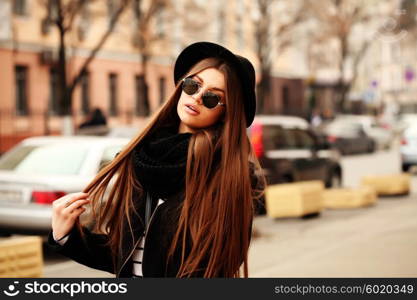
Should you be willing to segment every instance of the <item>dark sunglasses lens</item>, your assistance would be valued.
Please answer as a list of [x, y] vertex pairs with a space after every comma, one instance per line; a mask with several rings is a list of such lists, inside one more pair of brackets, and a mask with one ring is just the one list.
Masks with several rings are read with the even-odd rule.
[[198, 90], [199, 87], [197, 82], [195, 80], [188, 78], [184, 80], [182, 87], [183, 90], [186, 94], [191, 95], [195, 94]]
[[219, 102], [220, 101], [219, 96], [213, 93], [205, 93], [202, 97], [203, 103], [205, 107], [210, 108], [210, 109], [215, 107]]

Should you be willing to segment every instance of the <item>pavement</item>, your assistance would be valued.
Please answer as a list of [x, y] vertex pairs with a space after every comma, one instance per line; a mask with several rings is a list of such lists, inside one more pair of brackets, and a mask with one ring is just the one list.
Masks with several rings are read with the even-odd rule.
[[255, 228], [260, 232], [260, 237], [252, 243], [250, 253], [250, 277], [417, 277], [417, 194], [411, 197], [402, 197], [380, 198], [377, 204], [371, 207], [347, 210], [325, 210], [319, 217], [311, 219], [286, 219], [274, 220], [264, 216], [255, 220]]

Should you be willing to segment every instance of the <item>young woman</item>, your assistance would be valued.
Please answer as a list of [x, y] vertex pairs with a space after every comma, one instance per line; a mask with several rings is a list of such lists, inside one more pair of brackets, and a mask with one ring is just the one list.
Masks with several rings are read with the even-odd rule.
[[[222, 46], [207, 42], [197, 42], [185, 48], [177, 58], [174, 69], [175, 91], [171, 97], [154, 116], [147, 127], [136, 137], [102, 170], [83, 192], [66, 195], [53, 203], [52, 230], [47, 241], [55, 250], [84, 265], [113, 273], [118, 277], [241, 277], [243, 263], [243, 276], [248, 278], [248, 249], [250, 243], [255, 200], [262, 196], [265, 182], [263, 176], [258, 176], [259, 163], [253, 153], [246, 131], [253, 121], [256, 105], [254, 68], [247, 59], [234, 54]], [[78, 218], [86, 209], [83, 205], [91, 205], [93, 223], [81, 225]]]

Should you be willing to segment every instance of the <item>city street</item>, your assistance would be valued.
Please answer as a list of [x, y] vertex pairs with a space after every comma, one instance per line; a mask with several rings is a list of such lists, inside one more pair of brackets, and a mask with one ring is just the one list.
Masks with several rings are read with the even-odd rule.
[[[265, 196], [269, 215], [255, 216], [249, 253], [249, 277], [417, 277], [417, 50], [417, 1], [359, 1], [341, 0], [301, 1], [246, 0], [214, 1], [127, 0], [111, 1], [0, 1], [0, 54], [2, 99], [0, 103], [0, 241], [0, 277], [31, 275], [51, 278], [67, 277], [94, 278], [114, 275], [86, 267], [52, 251], [45, 241], [53, 218], [60, 230], [67, 220], [88, 216], [80, 207], [91, 203], [82, 201], [93, 193], [103, 191], [100, 203], [108, 202], [109, 206], [100, 219], [109, 221], [111, 226], [124, 223], [127, 214], [114, 196], [109, 202], [108, 195], [121, 195], [139, 184], [151, 199], [198, 194], [194, 187], [218, 186], [216, 179], [222, 178], [221, 192], [198, 199], [200, 205], [190, 205], [188, 212], [181, 215], [185, 228], [198, 237], [205, 227], [230, 229], [245, 213], [237, 208], [243, 203], [239, 193], [259, 181], [251, 175], [264, 173], [270, 186]], [[169, 201], [155, 215], [158, 229], [171, 228], [178, 206]], [[243, 178], [240, 171], [249, 161], [249, 143], [262, 168]], [[221, 245], [226, 257], [238, 257], [245, 243], [235, 242]], [[352, 207], [375, 202], [374, 190], [369, 188], [356, 189], [364, 184], [373, 185], [380, 196], [372, 206], [352, 209], [320, 209], [326, 207]], [[224, 234], [214, 231], [207, 243], [216, 247], [216, 240], [224, 240]], [[44, 236], [12, 241], [10, 235], [15, 234]], [[218, 268], [228, 275], [231, 271], [216, 261], [208, 271]], [[151, 231], [152, 239], [160, 241], [160, 231]], [[199, 216], [197, 227], [186, 215]], [[323, 192], [323, 186], [345, 189]], [[305, 216], [273, 219], [269, 216]], [[313, 183], [290, 184], [314, 179]], [[180, 270], [189, 268], [181, 261]], [[271, 187], [275, 182], [289, 184]], [[199, 161], [210, 167], [200, 168]], [[136, 267], [143, 262], [135, 258]]]
[[[417, 276], [417, 223], [417, 177], [415, 174], [412, 178], [412, 191], [409, 196], [393, 197], [380, 197], [376, 205], [371, 207], [348, 210], [325, 210], [320, 216], [313, 218], [294, 218], [274, 220], [265, 216], [257, 217], [254, 225], [260, 236], [253, 240], [249, 256], [251, 277], [400, 277]], [[391, 151], [384, 151], [369, 155], [350, 156], [342, 159], [345, 186], [356, 186], [359, 182], [362, 175], [399, 172], [399, 157], [396, 145]], [[85, 267], [49, 252], [46, 248], [44, 277], [113, 277], [110, 274]]]

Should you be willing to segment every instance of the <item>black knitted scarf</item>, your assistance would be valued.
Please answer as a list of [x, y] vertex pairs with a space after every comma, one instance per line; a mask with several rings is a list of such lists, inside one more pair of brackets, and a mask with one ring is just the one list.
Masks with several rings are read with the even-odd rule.
[[185, 177], [187, 158], [187, 153], [189, 141], [192, 133], [178, 133], [174, 128], [163, 128], [158, 130], [148, 138], [144, 140], [137, 146], [133, 149], [133, 158], [134, 170], [137, 177], [143, 188], [150, 193], [153, 197], [165, 198], [178, 192], [184, 189], [185, 185]]

